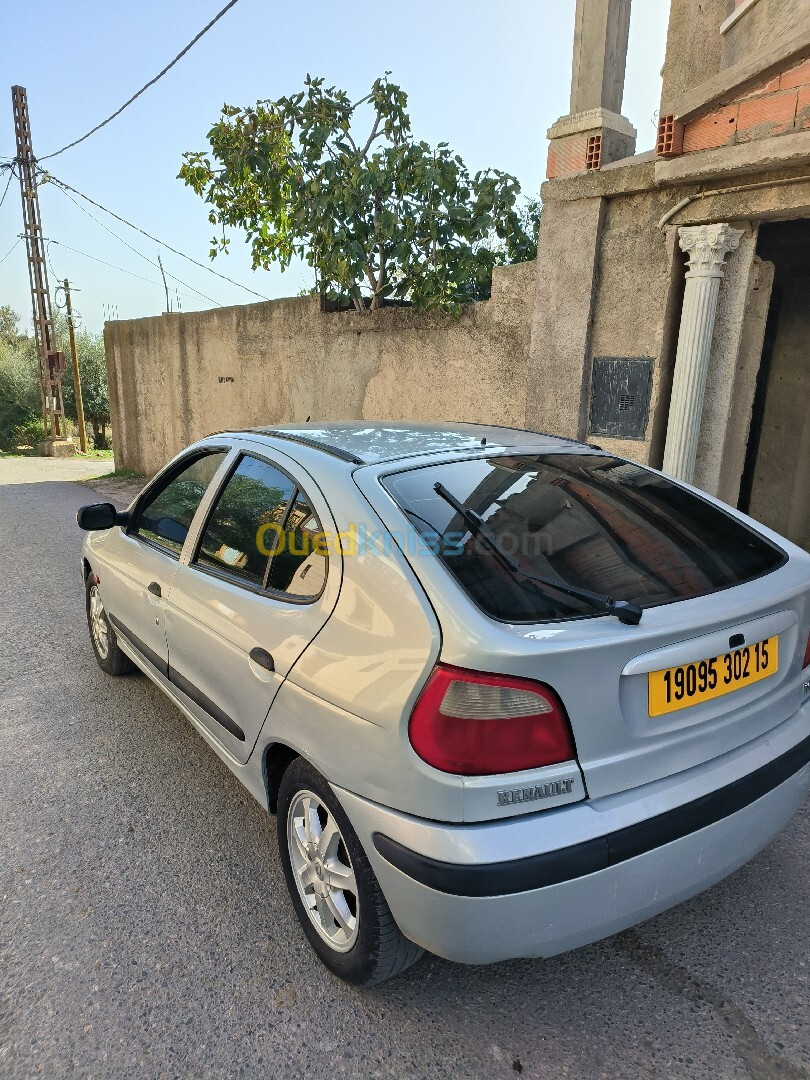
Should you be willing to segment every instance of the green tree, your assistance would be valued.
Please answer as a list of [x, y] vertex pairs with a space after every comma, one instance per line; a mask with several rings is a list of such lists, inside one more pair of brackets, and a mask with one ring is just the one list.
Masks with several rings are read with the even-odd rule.
[[[92, 426], [94, 449], [109, 449], [109, 439], [107, 428], [110, 422], [108, 385], [103, 337], [101, 333], [94, 334], [81, 327], [75, 331], [83, 403], [86, 421]], [[55, 319], [56, 347], [66, 355], [66, 366], [63, 378], [63, 396], [66, 416], [76, 421], [76, 413], [71, 354], [66, 316], [61, 312]]]
[[518, 207], [519, 183], [512, 175], [490, 168], [471, 176], [461, 157], [442, 142], [435, 147], [413, 139], [405, 92], [385, 77], [376, 80], [367, 96], [353, 103], [345, 92], [308, 75], [303, 92], [241, 109], [227, 105], [208, 135], [210, 151], [185, 153], [179, 177], [210, 205], [209, 221], [222, 231], [212, 240], [211, 257], [228, 250], [226, 227], [242, 228], [251, 247], [254, 270], [278, 262], [284, 270], [297, 255], [315, 270], [316, 290], [333, 299], [350, 298], [358, 310], [378, 307], [385, 298], [409, 299], [416, 307], [455, 310], [460, 303], [488, 296], [493, 266], [508, 261], [521, 261], [536, 257], [535, 226]]
[[[31, 443], [43, 437], [36, 346], [34, 337], [18, 333], [19, 317], [8, 305], [0, 308], [0, 449], [14, 449], [23, 442]], [[81, 329], [76, 334], [80, 366], [82, 393], [86, 419], [92, 427], [95, 449], [108, 449], [109, 402], [103, 336]], [[63, 378], [63, 395], [66, 418], [76, 421], [76, 414], [71, 359], [66, 317], [59, 313], [54, 320], [55, 346], [66, 354], [66, 367]]]
[[[36, 349], [33, 339], [19, 333], [19, 316], [7, 305], [0, 308], [0, 450], [15, 450], [18, 445], [42, 437], [41, 406], [37, 373]], [[39, 434], [34, 430], [39, 422]]]

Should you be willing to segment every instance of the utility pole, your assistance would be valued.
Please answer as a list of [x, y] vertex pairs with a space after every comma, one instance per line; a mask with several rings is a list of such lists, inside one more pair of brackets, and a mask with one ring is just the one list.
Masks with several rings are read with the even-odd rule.
[[81, 453], [87, 453], [87, 441], [83, 402], [80, 379], [79, 357], [76, 345], [73, 313], [69, 280], [65, 278], [63, 284], [65, 298], [72, 363], [72, 369], [77, 420], [79, 431]]
[[16, 145], [16, 165], [19, 175], [22, 203], [24, 236], [26, 243], [35, 337], [38, 356], [38, 370], [45, 440], [63, 440], [65, 431], [62, 392], [62, 375], [64, 368], [64, 354], [55, 349], [55, 343], [36, 175], [36, 160], [33, 153], [26, 90], [20, 86], [12, 86], [12, 98]]
[[166, 311], [168, 314], [171, 310], [169, 295], [166, 277], [161, 258], [160, 253], [158, 253], [157, 258], [158, 264], [162, 275], [166, 299]]

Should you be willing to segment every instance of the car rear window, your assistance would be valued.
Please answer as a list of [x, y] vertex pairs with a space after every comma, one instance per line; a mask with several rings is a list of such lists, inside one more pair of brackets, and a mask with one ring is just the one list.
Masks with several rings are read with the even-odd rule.
[[432, 548], [469, 595], [490, 616], [501, 621], [555, 621], [596, 614], [590, 604], [512, 573], [480, 538], [473, 538], [463, 520], [433, 488], [436, 481], [484, 519], [499, 541], [525, 570], [646, 607], [703, 595], [744, 582], [777, 568], [787, 557], [779, 548], [722, 510], [654, 472], [617, 458], [583, 452], [536, 456], [496, 456], [412, 469], [387, 476], [383, 483], [419, 535], [421, 545]]

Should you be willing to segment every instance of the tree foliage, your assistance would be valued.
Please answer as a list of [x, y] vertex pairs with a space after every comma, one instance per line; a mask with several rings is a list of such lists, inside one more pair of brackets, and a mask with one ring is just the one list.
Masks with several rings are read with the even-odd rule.
[[251, 247], [254, 270], [278, 262], [284, 270], [296, 255], [306, 260], [315, 272], [316, 290], [334, 299], [350, 299], [358, 310], [378, 307], [385, 298], [408, 299], [417, 307], [453, 310], [462, 302], [488, 296], [493, 266], [535, 258], [538, 202], [519, 208], [519, 181], [505, 172], [490, 168], [471, 175], [462, 159], [443, 141], [433, 147], [413, 137], [405, 92], [385, 77], [376, 80], [367, 96], [353, 103], [345, 91], [324, 85], [324, 79], [307, 76], [303, 92], [241, 109], [226, 105], [208, 135], [210, 151], [185, 153], [179, 177], [210, 205], [209, 220], [222, 231], [212, 240], [211, 257], [228, 250], [226, 227], [242, 228]]
[[[36, 346], [34, 337], [19, 333], [19, 316], [7, 305], [0, 308], [0, 449], [8, 450], [43, 437]], [[81, 329], [76, 334], [81, 376], [82, 395], [86, 419], [92, 427], [95, 449], [108, 448], [109, 404], [103, 336]], [[66, 317], [59, 313], [54, 324], [56, 348], [66, 353], [66, 367], [63, 378], [63, 394], [66, 418], [76, 421], [76, 415], [71, 360]]]

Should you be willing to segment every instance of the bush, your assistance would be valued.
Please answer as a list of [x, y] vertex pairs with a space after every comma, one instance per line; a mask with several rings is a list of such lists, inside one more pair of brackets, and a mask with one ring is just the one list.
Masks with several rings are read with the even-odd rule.
[[11, 432], [13, 445], [5, 448], [15, 450], [20, 448], [33, 449], [44, 439], [43, 423], [40, 417], [31, 416], [22, 423], [15, 425]]

